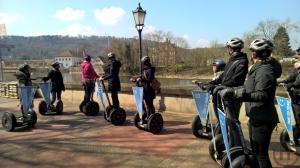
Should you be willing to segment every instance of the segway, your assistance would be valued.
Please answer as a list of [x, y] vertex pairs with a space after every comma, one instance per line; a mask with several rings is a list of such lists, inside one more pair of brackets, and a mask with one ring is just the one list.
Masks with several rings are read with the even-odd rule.
[[[292, 112], [295, 116], [295, 112], [293, 107], [292, 106], [291, 99], [289, 94], [287, 91], [288, 98], [277, 96], [276, 97], [277, 102], [279, 106], [279, 108], [281, 112], [284, 123], [285, 128], [283, 130], [280, 135], [280, 142], [283, 148], [287, 151], [295, 152], [298, 155], [300, 155], [300, 131], [297, 127], [292, 125]], [[283, 86], [285, 90], [287, 90], [285, 85], [281, 85]]]
[[[214, 130], [215, 128], [215, 124], [212, 124], [209, 111], [210, 93], [202, 88], [203, 87], [199, 87], [199, 89], [195, 90], [192, 91], [192, 94], [195, 101], [196, 106], [198, 111], [198, 115], [195, 116], [192, 122], [192, 131], [195, 137], [199, 138], [203, 138], [212, 139]], [[197, 82], [196, 84], [199, 86], [202, 84]]]
[[[137, 86], [133, 87], [133, 93], [135, 100], [135, 101], [137, 108], [137, 112], [134, 117], [134, 123], [137, 128], [143, 130], [148, 131], [154, 134], [158, 134], [162, 131], [163, 127], [163, 122], [164, 124], [163, 118], [161, 114], [157, 112], [150, 114], [147, 113], [143, 99], [143, 87], [139, 87], [141, 86], [137, 81]], [[132, 82], [136, 82], [136, 80], [132, 79], [131, 80]]]
[[223, 143], [227, 145], [225, 145], [225, 151], [227, 152], [223, 152], [223, 155], [222, 155], [220, 164], [222, 168], [254, 168], [259, 167], [257, 160], [254, 157], [251, 150], [247, 146], [245, 140], [240, 123], [237, 119], [233, 120], [234, 123], [238, 131], [237, 131], [241, 145], [242, 146], [238, 146], [230, 148], [229, 149], [227, 133], [228, 134], [226, 127], [227, 127], [226, 121], [232, 120], [228, 118], [227, 119], [225, 115], [220, 109], [218, 113], [219, 113], [220, 122], [223, 138]]
[[5, 112], [2, 117], [2, 125], [5, 130], [9, 132], [14, 131], [15, 128], [17, 127], [21, 127], [26, 126], [30, 128], [33, 128], [35, 125], [37, 121], [37, 117], [36, 113], [33, 109], [33, 101], [36, 90], [36, 88], [32, 86], [22, 86], [20, 87], [21, 97], [21, 107], [20, 109], [22, 113], [22, 116], [18, 117], [16, 117], [13, 113], [9, 112]]
[[[224, 136], [222, 131], [221, 130], [221, 124], [219, 120], [215, 127], [214, 132], [212, 132], [213, 137], [210, 142], [209, 145], [209, 153], [210, 157], [220, 165], [222, 165], [222, 159], [224, 155], [225, 154], [226, 154], [224, 139]], [[231, 139], [232, 143], [237, 142], [240, 140], [238, 139]], [[219, 111], [221, 111], [220, 109], [216, 109], [217, 113], [216, 113], [219, 117]], [[226, 108], [224, 103], [222, 102], [223, 103], [223, 107]], [[233, 147], [236, 148], [240, 148], [238, 147]], [[227, 106], [229, 106], [229, 104], [226, 105]], [[233, 150], [234, 152], [237, 150]], [[238, 121], [238, 119], [235, 120]]]
[[[126, 113], [124, 109], [119, 107], [120, 108], [114, 108], [112, 105], [109, 97], [103, 80], [101, 80], [102, 87], [102, 89], [98, 83], [98, 93], [100, 96], [102, 104], [105, 110], [104, 113], [104, 119], [110, 122], [114, 125], [118, 126], [119, 125], [123, 125], [125, 123], [126, 119]], [[109, 106], [105, 107], [105, 102], [104, 104], [103, 95], [102, 96], [103, 89], [107, 99], [108, 105]]]
[[94, 90], [91, 94], [90, 101], [86, 103], [84, 100], [80, 103], [79, 108], [80, 112], [81, 112], [88, 116], [96, 116], [99, 112], [99, 104], [93, 100], [93, 94]]
[[39, 112], [42, 115], [51, 114], [55, 113], [53, 114], [61, 115], [63, 112], [63, 102], [61, 100], [57, 100], [54, 105], [51, 105], [50, 98], [51, 86], [51, 82], [43, 82], [39, 84], [43, 97], [43, 99], [39, 104], [38, 108]]

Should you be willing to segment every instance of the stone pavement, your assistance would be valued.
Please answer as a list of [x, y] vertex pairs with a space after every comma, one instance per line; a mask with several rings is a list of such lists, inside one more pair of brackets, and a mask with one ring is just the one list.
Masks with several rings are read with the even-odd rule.
[[[0, 126], [0, 168], [12, 167], [15, 168], [32, 168], [36, 167], [43, 168], [104, 167], [183, 167], [219, 167], [216, 163], [211, 160], [208, 154], [208, 145], [209, 141], [204, 139], [197, 139], [191, 134], [190, 123], [195, 114], [180, 115], [169, 112], [164, 113], [165, 126], [163, 132], [159, 135], [154, 135], [148, 132], [142, 131], [132, 125], [133, 112], [128, 112], [127, 123], [123, 126], [114, 126], [104, 120], [102, 115], [91, 117], [86, 116], [78, 111], [78, 105], [69, 103], [65, 103], [64, 115], [58, 116], [53, 115], [43, 116], [38, 115], [38, 123], [34, 129], [19, 129], [14, 132], [6, 132]], [[284, 152], [279, 143], [279, 131], [274, 133], [271, 148], [270, 155], [274, 167], [300, 167], [300, 158], [290, 153]], [[11, 111], [19, 115], [17, 106], [19, 100], [0, 98], [0, 116], [6, 111]], [[35, 100], [35, 108], [36, 108], [39, 100]], [[245, 134], [247, 135], [246, 129]]]

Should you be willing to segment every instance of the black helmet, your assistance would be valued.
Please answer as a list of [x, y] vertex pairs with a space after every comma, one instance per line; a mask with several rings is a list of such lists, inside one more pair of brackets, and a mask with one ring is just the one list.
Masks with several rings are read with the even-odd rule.
[[59, 66], [61, 64], [58, 62], [54, 62], [51, 66], [54, 68]]
[[89, 55], [85, 55], [84, 59], [89, 62], [91, 61], [91, 56]]
[[145, 56], [141, 58], [143, 59], [141, 60], [143, 64], [151, 62], [150, 61], [150, 57], [149, 56]]
[[213, 63], [213, 67], [214, 66], [221, 68], [224, 68], [226, 64], [225, 64], [224, 60], [220, 59], [216, 59]]
[[230, 39], [232, 40], [227, 41], [226, 46], [227, 47], [235, 48], [242, 49], [244, 46], [244, 42], [239, 38], [235, 37], [235, 38]]
[[300, 47], [295, 51], [300, 52]]
[[29, 71], [31, 67], [27, 64], [26, 63], [22, 65], [18, 68], [20, 71], [25, 71], [23, 70], [28, 71]]

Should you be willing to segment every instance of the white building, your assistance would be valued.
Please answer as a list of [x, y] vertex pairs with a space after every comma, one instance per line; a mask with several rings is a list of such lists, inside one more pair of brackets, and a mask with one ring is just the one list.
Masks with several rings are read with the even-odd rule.
[[6, 31], [6, 27], [5, 24], [0, 24], [0, 38], [2, 36], [6, 36], [7, 35]]
[[83, 51], [76, 51], [66, 50], [68, 51], [64, 51], [59, 54], [54, 59], [55, 61], [61, 63], [64, 68], [68, 68], [72, 66], [79, 66], [81, 63], [83, 59], [84, 53]]

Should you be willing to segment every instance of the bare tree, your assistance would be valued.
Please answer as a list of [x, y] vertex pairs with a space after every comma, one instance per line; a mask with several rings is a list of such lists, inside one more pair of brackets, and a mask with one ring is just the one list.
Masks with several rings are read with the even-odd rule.
[[259, 36], [265, 38], [269, 40], [272, 40], [277, 30], [280, 25], [280, 23], [278, 21], [273, 19], [268, 19], [270, 20], [261, 21], [259, 22], [257, 27], [255, 28], [255, 32], [257, 32]]

